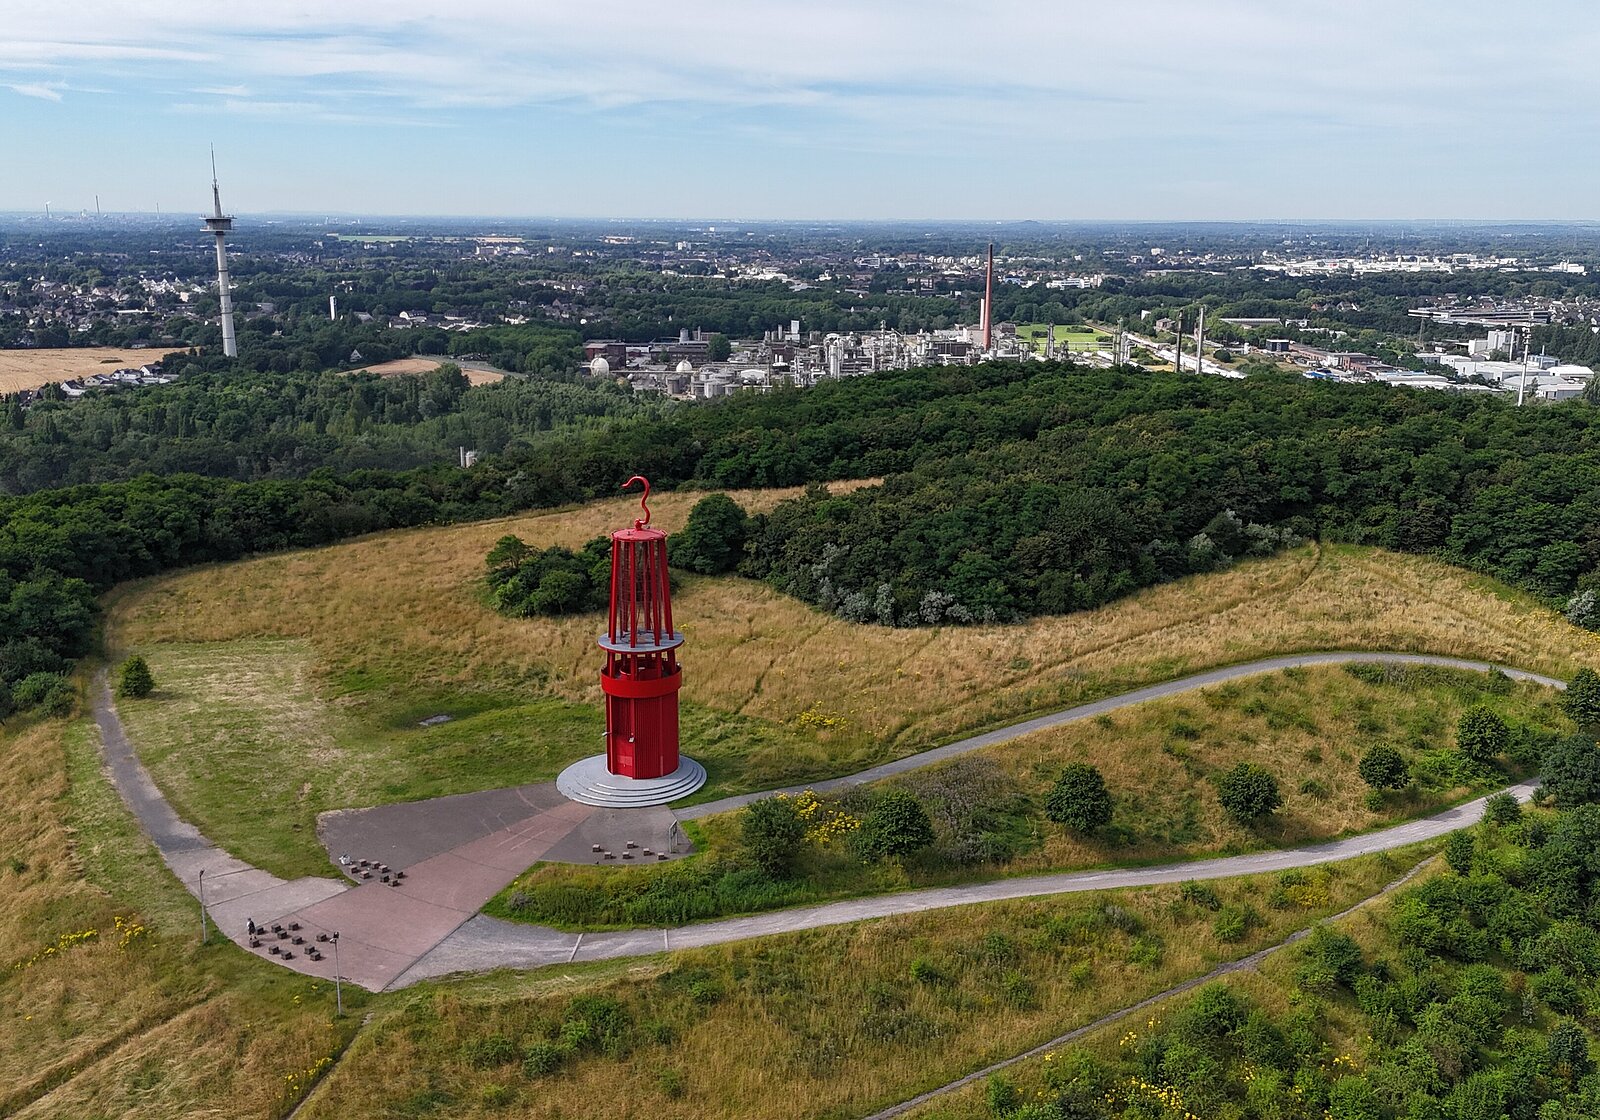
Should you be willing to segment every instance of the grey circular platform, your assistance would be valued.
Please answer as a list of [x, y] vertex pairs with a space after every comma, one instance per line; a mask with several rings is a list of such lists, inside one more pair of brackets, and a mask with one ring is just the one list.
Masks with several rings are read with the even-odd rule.
[[662, 805], [685, 797], [699, 789], [707, 780], [705, 768], [691, 758], [681, 757], [679, 767], [670, 774], [655, 779], [636, 779], [612, 774], [608, 771], [606, 756], [602, 754], [581, 760], [564, 769], [555, 780], [558, 791], [571, 800], [587, 805], [617, 808], [644, 807]]

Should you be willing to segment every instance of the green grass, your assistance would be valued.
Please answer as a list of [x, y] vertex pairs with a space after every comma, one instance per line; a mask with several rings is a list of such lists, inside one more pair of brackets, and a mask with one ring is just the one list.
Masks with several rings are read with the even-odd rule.
[[[424, 984], [396, 996], [307, 1103], [301, 1120], [367, 1115], [480, 1115], [487, 1099], [506, 1100], [507, 1115], [547, 1118], [612, 1115], [619, 1106], [660, 1120], [862, 1115], [1022, 1049], [1268, 944], [1381, 888], [1431, 848], [1371, 857], [1306, 873], [1291, 888], [1275, 875], [1212, 884], [1217, 907], [1249, 908], [1257, 918], [1240, 941], [1221, 940], [1214, 931], [1218, 912], [1174, 886], [956, 908], [621, 962], [492, 975], [454, 983]], [[522, 1057], [529, 1049], [556, 1053], [554, 1072], [529, 1076]], [[571, 1026], [579, 1019], [615, 1024], [599, 1034]]]
[[[1057, 349], [1081, 350], [1094, 349], [1109, 345], [1111, 340], [1106, 334], [1093, 328], [1058, 324], [1053, 327]], [[1019, 324], [1017, 332], [1019, 338], [1043, 342], [1050, 328], [1047, 323]]]
[[[285, 877], [331, 873], [328, 857], [317, 839], [316, 818], [323, 812], [553, 780], [563, 766], [603, 750], [603, 715], [590, 705], [545, 695], [433, 685], [415, 689], [386, 672], [344, 670], [327, 679], [318, 676], [309, 645], [292, 639], [153, 645], [143, 648], [159, 686], [149, 699], [119, 701], [119, 712], [143, 761], [179, 814], [232, 854]], [[682, 732], [708, 770], [708, 797], [764, 788], [814, 772], [809, 741], [761, 720], [684, 704], [681, 717]], [[447, 723], [422, 728], [423, 718], [450, 715]]]
[[[485, 910], [498, 917], [576, 930], [675, 924], [849, 897], [1030, 874], [1189, 860], [1312, 843], [1374, 830], [1434, 812], [1528, 775], [1528, 759], [1505, 759], [1503, 769], [1460, 776], [1453, 744], [1458, 714], [1470, 704], [1487, 702], [1512, 723], [1559, 732], [1568, 728], [1551, 690], [1489, 674], [1424, 667], [1318, 667], [1241, 679], [990, 747], [963, 759], [823, 800], [837, 812], [858, 821], [879, 791], [896, 786], [910, 790], [932, 809], [938, 838], [932, 848], [893, 861], [863, 861], [844, 838], [806, 844], [793, 879], [775, 884], [746, 870], [739, 840], [740, 812], [700, 820], [697, 855], [686, 861], [642, 867], [537, 864], [494, 898]], [[1103, 770], [1116, 810], [1111, 826], [1093, 837], [1078, 837], [1043, 819], [1043, 799], [1064, 764], [1085, 761]], [[1215, 779], [1242, 759], [1265, 765], [1277, 775], [1286, 805], [1272, 817], [1250, 828], [1229, 823], [1217, 802]], [[1415, 784], [1372, 809], [1356, 769], [1362, 751], [1378, 743], [1395, 745], [1417, 773]]]

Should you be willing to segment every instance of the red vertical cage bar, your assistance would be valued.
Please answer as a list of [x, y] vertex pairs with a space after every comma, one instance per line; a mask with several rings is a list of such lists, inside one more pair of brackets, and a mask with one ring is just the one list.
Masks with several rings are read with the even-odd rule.
[[675, 772], [679, 765], [678, 693], [682, 674], [675, 655], [683, 636], [673, 629], [666, 534], [648, 526], [648, 507], [644, 518], [613, 534], [611, 589], [608, 630], [598, 641], [607, 654], [600, 680], [606, 700], [608, 770], [615, 774], [642, 779], [660, 777]]

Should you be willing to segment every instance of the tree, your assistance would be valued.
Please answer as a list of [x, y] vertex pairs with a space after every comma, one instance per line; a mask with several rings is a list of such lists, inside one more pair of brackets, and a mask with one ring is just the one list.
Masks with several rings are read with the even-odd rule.
[[902, 856], [930, 845], [934, 839], [933, 827], [927, 811], [916, 797], [904, 790], [890, 790], [881, 796], [866, 816], [856, 834], [856, 843], [862, 854], [870, 858]]
[[745, 854], [765, 874], [773, 878], [786, 878], [791, 875], [805, 837], [805, 826], [792, 799], [781, 795], [756, 800], [743, 811], [741, 825], [741, 841]]
[[1574, 673], [1562, 698], [1562, 706], [1567, 715], [1582, 729], [1591, 732], [1600, 728], [1600, 674], [1585, 666]]
[[1555, 798], [1557, 804], [1565, 808], [1579, 805], [1600, 803], [1600, 750], [1593, 739], [1585, 734], [1577, 734], [1560, 740], [1547, 750], [1541, 769], [1541, 782], [1544, 789]]
[[154, 679], [145, 659], [138, 655], [133, 655], [121, 665], [117, 690], [118, 697], [133, 698], [143, 698], [149, 696], [155, 687]]
[[712, 494], [697, 502], [690, 513], [684, 530], [672, 538], [669, 544], [669, 553], [674, 565], [704, 574], [718, 574], [732, 571], [742, 558], [749, 529], [749, 520], [743, 508], [726, 494]]
[[1066, 767], [1045, 798], [1045, 815], [1051, 821], [1061, 824], [1078, 833], [1089, 833], [1103, 827], [1111, 821], [1113, 811], [1111, 799], [1102, 775], [1095, 767], [1079, 762]]
[[1503, 719], [1491, 709], [1483, 705], [1476, 705], [1464, 712], [1458, 723], [1457, 736], [1457, 749], [1463, 756], [1475, 762], [1488, 765], [1504, 752], [1509, 742], [1509, 730]]
[[1282, 797], [1277, 781], [1270, 771], [1256, 764], [1241, 762], [1218, 779], [1219, 800], [1227, 815], [1238, 824], [1249, 825], [1281, 807]]
[[508, 575], [530, 559], [534, 551], [517, 536], [508, 534], [500, 538], [495, 544], [485, 558], [486, 565], [492, 574], [501, 574]]
[[721, 333], [713, 333], [708, 340], [707, 356], [710, 361], [725, 361], [732, 355], [732, 345], [727, 336]]
[[1358, 764], [1358, 773], [1364, 782], [1376, 790], [1403, 789], [1410, 779], [1409, 766], [1401, 753], [1392, 746], [1379, 744], [1368, 749], [1362, 756]]

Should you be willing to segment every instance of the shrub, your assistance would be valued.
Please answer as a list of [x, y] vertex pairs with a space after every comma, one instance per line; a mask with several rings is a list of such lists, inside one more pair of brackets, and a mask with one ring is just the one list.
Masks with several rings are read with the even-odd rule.
[[998, 1073], [992, 1073], [987, 1079], [985, 1091], [985, 1100], [991, 1114], [998, 1117], [1007, 1115], [1014, 1110], [1019, 1102], [1019, 1094], [1016, 1088]]
[[1485, 765], [1491, 764], [1508, 747], [1510, 735], [1509, 729], [1504, 720], [1491, 709], [1482, 705], [1475, 705], [1463, 713], [1459, 721], [1457, 731], [1457, 750], [1467, 759]]
[[75, 697], [75, 692], [69, 680], [62, 673], [36, 672], [22, 679], [13, 689], [13, 700], [17, 711], [35, 711], [45, 715], [65, 715], [71, 710]]
[[1235, 943], [1243, 939], [1260, 920], [1259, 916], [1252, 908], [1229, 905], [1219, 909], [1213, 923], [1213, 935], [1220, 941], [1226, 943]]
[[1184, 901], [1193, 903], [1211, 911], [1219, 911], [1222, 906], [1221, 900], [1214, 888], [1207, 884], [1189, 880], [1180, 884], [1180, 896]]
[[1034, 987], [1031, 981], [1019, 971], [1014, 970], [1005, 974], [1002, 980], [1002, 990], [1008, 1003], [1017, 1009], [1026, 1010], [1035, 1006]]
[[462, 1048], [463, 1059], [474, 1068], [484, 1069], [506, 1064], [514, 1060], [517, 1055], [516, 1048], [509, 1038], [498, 1034], [468, 1041]]
[[1556, 800], [1559, 805], [1566, 807], [1600, 802], [1600, 750], [1593, 739], [1584, 733], [1560, 739], [1546, 753], [1541, 772], [1541, 784]]
[[528, 1079], [536, 1079], [554, 1072], [560, 1067], [565, 1057], [565, 1051], [557, 1044], [547, 1041], [537, 1041], [527, 1046], [524, 1052], [523, 1073]]
[[1316, 778], [1308, 778], [1302, 782], [1298, 788], [1299, 793], [1317, 800], [1326, 801], [1331, 797], [1331, 790], [1326, 784]]
[[948, 978], [930, 961], [924, 957], [916, 957], [910, 965], [910, 976], [915, 982], [930, 986], [936, 986], [948, 982]]
[[117, 691], [118, 697], [131, 698], [145, 698], [153, 692], [155, 683], [148, 665], [142, 656], [135, 655], [127, 659], [121, 666]]
[[1447, 865], [1458, 875], [1464, 876], [1470, 873], [1475, 850], [1473, 838], [1469, 831], [1455, 831], [1447, 837], [1444, 850], [1444, 854]]
[[511, 1103], [515, 1098], [514, 1090], [509, 1087], [497, 1084], [490, 1084], [483, 1087], [481, 1094], [482, 1103], [489, 1107], [502, 1107]]
[[1218, 794], [1220, 803], [1229, 817], [1237, 823], [1247, 825], [1273, 812], [1281, 806], [1282, 798], [1276, 779], [1267, 769], [1256, 764], [1241, 762], [1218, 779]]
[[1364, 798], [1365, 807], [1370, 811], [1375, 813], [1383, 811], [1387, 805], [1383, 790], [1372, 789], [1368, 791]]
[[784, 797], [767, 797], [754, 802], [743, 811], [741, 825], [741, 841], [744, 854], [765, 874], [774, 878], [786, 878], [791, 874], [805, 837], [805, 823], [799, 816], [795, 801]]
[[1410, 781], [1410, 769], [1404, 757], [1392, 746], [1380, 744], [1367, 749], [1358, 762], [1358, 773], [1364, 782], [1375, 790], [1402, 789]]
[[1066, 767], [1044, 800], [1047, 819], [1080, 833], [1088, 833], [1105, 826], [1112, 818], [1112, 803], [1103, 777], [1097, 769], [1089, 765], [1076, 763]]
[[1562, 706], [1567, 715], [1582, 729], [1592, 730], [1600, 727], [1600, 674], [1585, 666], [1574, 674], [1562, 698]]
[[1488, 798], [1485, 803], [1484, 820], [1499, 826], [1516, 825], [1521, 819], [1521, 808], [1515, 797], [1509, 793], [1499, 793]]
[[676, 1100], [681, 1098], [685, 1091], [685, 1081], [681, 1070], [669, 1066], [660, 1070], [657, 1075], [657, 1086], [668, 1098]]
[[934, 838], [932, 823], [926, 810], [917, 798], [903, 790], [889, 790], [881, 796], [865, 817], [856, 835], [856, 842], [860, 852], [870, 858], [902, 856], [929, 846]]

